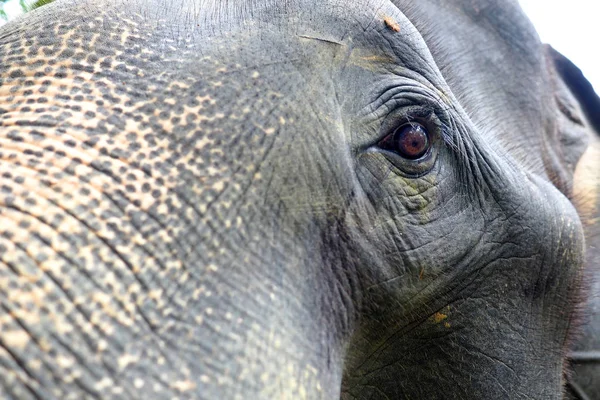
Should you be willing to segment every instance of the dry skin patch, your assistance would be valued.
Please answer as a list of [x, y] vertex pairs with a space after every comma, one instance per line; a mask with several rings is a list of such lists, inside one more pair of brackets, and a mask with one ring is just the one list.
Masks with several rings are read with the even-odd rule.
[[592, 225], [598, 223], [600, 218], [599, 214], [600, 198], [600, 139], [596, 139], [588, 148], [581, 158], [574, 173], [573, 194], [574, 202], [582, 218], [585, 225]]
[[387, 28], [395, 32], [400, 32], [400, 26], [392, 17], [388, 16], [384, 16], [383, 20]]

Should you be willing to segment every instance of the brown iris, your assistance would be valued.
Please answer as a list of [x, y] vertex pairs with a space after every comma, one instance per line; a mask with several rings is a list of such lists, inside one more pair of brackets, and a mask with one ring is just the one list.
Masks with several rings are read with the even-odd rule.
[[382, 144], [385, 149], [393, 151], [397, 153], [404, 158], [413, 160], [418, 159], [425, 155], [429, 149], [430, 145], [429, 137], [427, 129], [423, 125], [416, 123], [411, 123], [402, 126], [395, 130], [392, 134], [385, 138]]

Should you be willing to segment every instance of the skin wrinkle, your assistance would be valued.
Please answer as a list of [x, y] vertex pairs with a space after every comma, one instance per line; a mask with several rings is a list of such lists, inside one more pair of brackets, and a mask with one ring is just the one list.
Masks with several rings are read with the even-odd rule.
[[[57, 281], [55, 279], [54, 282], [58, 285]], [[62, 253], [57, 253], [60, 255], [62, 255]], [[59, 286], [60, 288], [60, 285]], [[85, 315], [85, 314], [84, 313], [84, 315]]]
[[[119, 207], [119, 206], [107, 193], [103, 192], [101, 192], [101, 194], [112, 202], [115, 206]], [[165, 226], [161, 224], [159, 220], [154, 219], [156, 222], [164, 228], [166, 228]], [[103, 171], [96, 169], [98, 172], [102, 173], [105, 171]], [[124, 214], [125, 213], [124, 209], [121, 208], [121, 210]], [[3, 146], [3, 148], [9, 148], [11, 147], [7, 147]], [[132, 200], [131, 202], [130, 200], [130, 204], [133, 204]], [[147, 214], [150, 215], [152, 218], [152, 215], [151, 214]], [[91, 163], [90, 166], [92, 166]], [[75, 176], [77, 175], [72, 175]], [[187, 203], [190, 204], [192, 203]]]
[[[381, 346], [373, 350], [373, 353], [367, 358], [365, 358], [365, 362], [358, 366], [357, 370], [363, 368], [365, 363], [369, 362], [373, 362], [377, 361], [378, 356], [375, 354], [381, 354], [386, 348], [392, 344], [391, 336], [385, 340], [381, 345]], [[363, 378], [380, 371], [390, 365], [384, 364], [369, 370], [365, 372], [361, 372], [360, 377]], [[401, 332], [397, 332], [394, 336], [396, 336], [398, 341], [401, 333], [405, 335], [409, 333], [418, 327], [418, 323], [412, 323], [411, 325], [407, 325]], [[401, 363], [401, 360], [396, 360], [392, 363]], [[447, 333], [450, 334], [451, 332]]]
[[[44, 272], [58, 288], [62, 290], [64, 294], [68, 296], [66, 289], [61, 286], [58, 281], [51, 273], [40, 266], [40, 270]], [[67, 257], [61, 252], [53, 248], [53, 250], [58, 256], [62, 258], [71, 265], [77, 265], [73, 260]], [[99, 289], [102, 287], [96, 283], [94, 279], [82, 269], [78, 269]], [[29, 255], [33, 261], [33, 255], [22, 247], [16, 246], [19, 248], [25, 253]], [[90, 316], [82, 310], [78, 308], [82, 316], [87, 320]], [[47, 243], [39, 237], [37, 237], [41, 242], [45, 242], [45, 244], [52, 248], [52, 246], [48, 243]], [[121, 303], [122, 310], [127, 311], [126, 307]], [[18, 272], [13, 269], [13, 271], [18, 277]], [[97, 331], [99, 334], [100, 332], [98, 329]], [[23, 212], [20, 209], [19, 212]], [[74, 300], [71, 297], [70, 300]], [[73, 302], [76, 304], [78, 302]]]
[[25, 381], [24, 387], [28, 393], [36, 399], [42, 399], [37, 394], [35, 390], [27, 381], [31, 379], [35, 380], [35, 377], [31, 376], [29, 370], [22, 366], [22, 362], [19, 359], [0, 338], [0, 349], [9, 354], [11, 359], [19, 366], [21, 371], [25, 372], [30, 379], [23, 379], [20, 375], [17, 379]]
[[[85, 320], [90, 320], [89, 316], [79, 307], [72, 297], [68, 294], [67, 290], [62, 287], [59, 283], [57, 279], [48, 272], [46, 272], [47, 275], [59, 289], [61, 289], [66, 296], [75, 303], [77, 308], [81, 315], [85, 317]], [[144, 315], [142, 310], [138, 308], [138, 314], [146, 324], [149, 329], [149, 333], [152, 335], [156, 333], [154, 328], [152, 324]], [[100, 335], [102, 332], [93, 322], [92, 325], [96, 330]], [[126, 307], [122, 306], [123, 310], [127, 311]], [[166, 357], [166, 353], [163, 353], [163, 356], [168, 359], [168, 357]], [[56, 253], [62, 257], [64, 255]], [[70, 319], [69, 315], [67, 318]], [[92, 349], [90, 345], [90, 350]]]
[[[48, 270], [40, 266], [40, 270], [44, 272], [44, 276], [48, 277], [55, 287], [59, 289], [62, 295], [63, 295], [69, 299], [71, 303], [75, 304], [75, 308], [87, 319], [90, 317], [78, 307], [77, 303], [72, 295], [70, 295], [68, 289], [61, 285], [59, 280]], [[68, 257], [64, 256], [62, 252], [55, 251], [58, 256], [62, 258], [68, 263], [72, 265], [76, 265], [76, 263]], [[35, 262], [27, 250], [20, 244], [17, 243], [14, 245], [24, 253], [29, 255], [31, 260]], [[16, 277], [20, 276], [18, 270], [13, 267], [11, 269]], [[14, 209], [19, 212], [24, 213], [22, 210]]]
[[[494, 99], [493, 96], [483, 97], [480, 96], [474, 97], [479, 104], [472, 102], [470, 96], [463, 96], [464, 90], [464, 85], [460, 84], [452, 84], [460, 82], [449, 82], [458, 96], [462, 104], [473, 110], [472, 114], [479, 116], [484, 114], [478, 111], [481, 110], [485, 110], [488, 117], [483, 123], [477, 123], [478, 126], [486, 127], [487, 131], [490, 123], [495, 124], [499, 124], [502, 119], [498, 118], [494, 119], [493, 116], [499, 108], [493, 104], [486, 104], [489, 103], [488, 99]], [[493, 43], [497, 46], [495, 51], [487, 52], [488, 57], [500, 57], [500, 54], [506, 53], [508, 56], [513, 50], [513, 46], [520, 46], [524, 43], [530, 43], [533, 39], [535, 42], [535, 33], [532, 33], [531, 38], [522, 42], [505, 37], [498, 41], [492, 39], [475, 43], [478, 45], [469, 47], [471, 52], [477, 52], [481, 47], [485, 48], [490, 46], [489, 43]], [[461, 60], [466, 60], [473, 59], [472, 57], [467, 55], [453, 52], [453, 55], [448, 55], [448, 57], [443, 53], [445, 50], [443, 45], [437, 45], [436, 48], [441, 50], [440, 55], [436, 61], [443, 66], [445, 65], [455, 73], [449, 74], [446, 73], [443, 75], [451, 80], [456, 77], [456, 72], [462, 73], [461, 68]], [[444, 36], [434, 34], [434, 27], [421, 24], [419, 24], [419, 19], [416, 19], [419, 28], [426, 38], [432, 37], [437, 39]], [[460, 29], [454, 29], [454, 26], [448, 28], [453, 31], [455, 35], [463, 35], [471, 26], [475, 27], [480, 25], [470, 25], [466, 24], [460, 26]], [[521, 135], [520, 140], [504, 141], [505, 145], [512, 143], [519, 143], [523, 147], [523, 140], [529, 140], [535, 138], [535, 135]], [[514, 117], [515, 123], [529, 123], [533, 118], [518, 118]], [[520, 95], [511, 95], [506, 97], [506, 103], [511, 102], [515, 99], [524, 98]], [[518, 15], [515, 15], [515, 24], [526, 25], [521, 22], [525, 20]], [[519, 161], [527, 163], [528, 159], [533, 161], [534, 157], [524, 158], [525, 157], [520, 157]], [[489, 69], [490, 72], [499, 69], [494, 66], [494, 68], [484, 69], [480, 70], [486, 74]], [[497, 90], [491, 93], [495, 96], [504, 94], [502, 90]], [[521, 62], [516, 62], [514, 68], [524, 68]], [[527, 54], [531, 57], [536, 57], [537, 52], [532, 51]], [[474, 80], [477, 79], [479, 74], [471, 74], [470, 78]], [[461, 51], [461, 47], [453, 46], [453, 50]], [[495, 16], [497, 14], [490, 14], [486, 12], [485, 17]], [[531, 131], [526, 127], [521, 127], [522, 131]], [[499, 62], [507, 58], [507, 56], [498, 59]], [[458, 13], [457, 18], [463, 18], [462, 14]], [[447, 28], [445, 27], [439, 27], [442, 32]], [[532, 32], [533, 31], [528, 24], [527, 29]], [[471, 88], [477, 88], [480, 86], [472, 85]], [[503, 132], [506, 130], [498, 130], [497, 128], [496, 132]], [[499, 43], [503, 49], [502, 51], [498, 47]], [[528, 76], [524, 73], [521, 73], [520, 76]], [[483, 35], [487, 35], [487, 31], [483, 31]], [[509, 104], [509, 108], [514, 108], [515, 107]], [[531, 143], [530, 148], [534, 146], [534, 143]], [[498, 27], [494, 23], [493, 27]], [[471, 92], [476, 95], [476, 91]], [[434, 42], [434, 46], [438, 43]], [[464, 26], [468, 29], [463, 29]], [[511, 27], [515, 25], [512, 23]], [[524, 32], [528, 30], [523, 29]], [[483, 106], [485, 103], [485, 109]]]
[[[360, 114], [367, 116], [376, 121], [380, 120], [384, 114], [389, 115], [393, 110], [388, 109], [393, 105], [389, 104], [397, 97], [402, 100], [406, 99], [415, 104], [423, 104], [412, 99], [410, 95], [413, 94], [418, 95], [418, 100], [422, 100], [425, 99], [424, 104], [432, 104], [433, 107], [437, 107], [437, 102], [439, 99], [435, 96], [430, 94], [427, 88], [417, 85], [410, 81], [404, 83], [404, 79], [394, 79], [393, 83], [390, 83], [389, 88], [385, 89], [374, 101], [366, 106], [364, 110], [361, 110]], [[381, 108], [384, 108], [384, 111], [377, 111]], [[415, 92], [410, 92], [412, 88]]]
[[[422, 289], [420, 290], [422, 291], [424, 290], [428, 287], [426, 287]], [[482, 236], [483, 235], [480, 235], [480, 239]], [[408, 236], [407, 239], [409, 239]], [[399, 248], [398, 251], [400, 251]], [[410, 245], [409, 247], [411, 247]]]
[[[23, 331], [29, 334], [29, 337], [34, 341], [35, 341], [38, 346], [40, 346], [40, 342], [38, 340], [35, 335], [31, 334], [31, 333], [23, 323], [18, 318], [14, 318], [15, 322], [17, 322]], [[47, 276], [58, 286], [59, 286], [55, 278], [54, 278], [49, 274], [47, 272]], [[29, 376], [35, 381], [36, 377], [31, 374], [28, 369], [24, 367]], [[58, 337], [54, 337], [55, 340], [59, 341], [64, 348], [68, 348]], [[7, 310], [3, 304], [2, 306], [6, 312], [10, 313], [10, 310]], [[85, 386], [81, 386], [92, 395], [93, 393], [88, 391], [88, 390]], [[89, 372], [93, 374], [93, 371], [88, 369]], [[76, 358], [78, 358], [76, 354], [72, 353]], [[79, 359], [79, 363], [83, 361], [82, 359]], [[25, 250], [21, 248], [21, 251], [25, 252]], [[83, 364], [85, 369], [88, 367]], [[64, 292], [67, 297], [70, 296]], [[70, 315], [66, 318], [70, 319]], [[49, 366], [51, 364], [45, 363]], [[9, 263], [5, 265], [10, 265]], [[51, 368], [48, 369], [51, 371]], [[82, 312], [81, 310], [78, 311]]]
[[[45, 198], [49, 203], [61, 208], [63, 208], [63, 210], [67, 211], [66, 209], [60, 206], [57, 202], [52, 200], [46, 196], [46, 198]], [[104, 193], [98, 189], [95, 190], [97, 190], [99, 194], [106, 196], [110, 201], [112, 199]], [[145, 252], [152, 257], [152, 255], [149, 251], [148, 249], [144, 248]], [[79, 219], [73, 215], [70, 215], [81, 223], [83, 223], [81, 219]], [[164, 265], [159, 261], [158, 260], [158, 264], [164, 269], [166, 269]], [[86, 226], [90, 229], [92, 229], [92, 227], [86, 224], [83, 224]], [[144, 236], [142, 232], [138, 230], [138, 233], [142, 234], [142, 236]], [[118, 204], [116, 204], [113, 200], [113, 204], [115, 204], [118, 208]], [[36, 192], [40, 193], [39, 188]], [[125, 213], [124, 209], [122, 211]], [[165, 227], [163, 226], [163, 228], [167, 228]], [[44, 221], [39, 220], [42, 222]]]
[[[388, 338], [383, 341], [381, 347], [374, 349], [372, 353], [367, 357], [364, 358], [364, 363], [368, 362], [369, 359], [373, 358], [373, 354], [377, 353], [391, 345], [391, 341], [389, 339], [394, 336], [397, 337], [401, 337], [401, 335], [406, 333], [413, 329], [416, 329], [419, 325], [415, 322], [409, 324], [403, 329], [397, 330]], [[433, 286], [434, 282], [430, 282], [417, 293], [424, 292], [428, 287]], [[466, 283], [460, 291], [464, 290], [469, 286], [469, 282]], [[359, 370], [362, 365], [359, 365], [355, 369]], [[476, 270], [475, 273], [479, 273], [479, 270]], [[441, 297], [443, 297], [443, 293], [440, 293]], [[449, 289], [454, 291], [454, 288]]]
[[[424, 86], [431, 88], [434, 88], [435, 86], [427, 77], [428, 73], [435, 77], [437, 75], [435, 70], [429, 67], [434, 63], [430, 63], [428, 57], [430, 57], [429, 49], [425, 45], [424, 49], [410, 49], [409, 54], [418, 57], [423, 63], [413, 68], [414, 71], [420, 71], [415, 76], [419, 82], [420, 78], [425, 79], [425, 83], [429, 84]], [[382, 35], [382, 38], [387, 41], [391, 48], [396, 48], [392, 45], [398, 42], [392, 42], [386, 35]], [[399, 50], [396, 54], [400, 60], [403, 60], [404, 52]], [[417, 67], [424, 67], [425, 70], [418, 68]], [[423, 56], [425, 52], [428, 56]], [[408, 67], [411, 68], [412, 66]]]

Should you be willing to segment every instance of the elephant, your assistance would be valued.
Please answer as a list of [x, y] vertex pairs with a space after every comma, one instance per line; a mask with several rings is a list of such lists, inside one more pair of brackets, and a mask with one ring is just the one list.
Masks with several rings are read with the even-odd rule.
[[597, 245], [600, 222], [600, 105], [596, 94], [575, 65], [540, 40], [516, 0], [131, 0], [58, 0], [0, 28], [0, 398], [13, 399], [553, 399], [593, 394], [593, 365], [581, 362], [594, 348], [594, 264], [600, 261]]

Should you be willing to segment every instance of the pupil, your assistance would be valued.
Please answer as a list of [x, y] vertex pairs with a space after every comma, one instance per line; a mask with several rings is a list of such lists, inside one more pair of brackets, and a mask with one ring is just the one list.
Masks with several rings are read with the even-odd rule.
[[426, 128], [419, 124], [411, 124], [400, 127], [396, 132], [395, 137], [396, 135], [397, 151], [404, 157], [410, 159], [416, 159], [422, 157], [429, 148], [428, 134]]

